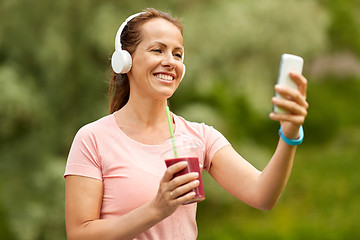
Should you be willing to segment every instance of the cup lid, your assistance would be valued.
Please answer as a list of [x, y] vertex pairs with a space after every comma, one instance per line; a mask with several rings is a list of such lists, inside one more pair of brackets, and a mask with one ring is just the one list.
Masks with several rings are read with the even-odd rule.
[[180, 135], [176, 135], [172, 138], [169, 138], [165, 140], [162, 144], [164, 147], [171, 146], [173, 145], [173, 143], [177, 146], [175, 147], [189, 146], [196, 147], [200, 147], [203, 145], [200, 141], [195, 138], [188, 135], [182, 134]]

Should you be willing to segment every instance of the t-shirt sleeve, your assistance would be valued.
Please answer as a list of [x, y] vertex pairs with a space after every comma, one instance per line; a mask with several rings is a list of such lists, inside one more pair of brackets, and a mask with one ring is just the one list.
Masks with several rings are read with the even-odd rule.
[[211, 126], [209, 126], [205, 125], [206, 132], [205, 145], [205, 150], [204, 169], [207, 171], [209, 171], [211, 165], [211, 161], [216, 152], [222, 148], [226, 146], [230, 145], [229, 141], [217, 130]]
[[74, 139], [68, 156], [64, 177], [71, 175], [75, 175], [88, 177], [97, 179], [102, 181], [101, 161], [98, 153], [97, 144], [96, 138], [89, 127], [83, 126], [77, 133]]

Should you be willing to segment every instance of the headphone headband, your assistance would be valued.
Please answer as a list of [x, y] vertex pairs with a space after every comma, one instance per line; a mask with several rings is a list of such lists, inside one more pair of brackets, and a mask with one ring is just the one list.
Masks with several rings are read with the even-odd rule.
[[115, 51], [119, 51], [122, 50], [121, 41], [121, 35], [123, 30], [129, 21], [130, 21], [136, 17], [144, 13], [145, 12], [140, 12], [135, 14], [134, 14], [130, 16], [122, 23], [117, 32], [115, 40]]

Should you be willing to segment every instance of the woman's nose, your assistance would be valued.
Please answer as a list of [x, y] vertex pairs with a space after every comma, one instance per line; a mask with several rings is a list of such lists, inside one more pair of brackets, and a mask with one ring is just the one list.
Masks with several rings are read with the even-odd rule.
[[163, 57], [161, 64], [166, 67], [171, 67], [171, 68], [175, 67], [176, 62], [172, 53], [166, 53], [168, 54], [164, 54]]

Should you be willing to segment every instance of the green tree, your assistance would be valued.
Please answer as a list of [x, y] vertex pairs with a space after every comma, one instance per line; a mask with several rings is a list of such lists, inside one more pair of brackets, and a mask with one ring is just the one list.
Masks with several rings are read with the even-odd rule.
[[[65, 239], [64, 212], [64, 182], [63, 175], [67, 155], [74, 135], [81, 126], [107, 114], [107, 84], [110, 74], [109, 59], [114, 49], [114, 38], [117, 28], [126, 17], [147, 7], [159, 8], [183, 19], [187, 73], [178, 91], [170, 100], [172, 110], [190, 120], [205, 122], [216, 127], [230, 140], [238, 151], [258, 168], [265, 166], [276, 144], [278, 123], [270, 121], [268, 117], [281, 54], [286, 52], [301, 55], [305, 60], [304, 74], [309, 80], [308, 98], [310, 103], [309, 115], [305, 125], [305, 141], [298, 151], [293, 174], [278, 207], [268, 213], [249, 208], [226, 193], [205, 173], [207, 200], [199, 204], [198, 222], [200, 230], [199, 239], [304, 239], [351, 239], [360, 237], [356, 227], [360, 215], [358, 209], [359, 195], [358, 156], [360, 115], [356, 105], [359, 100], [360, 77], [356, 69], [360, 69], [359, 5], [353, 0], [319, 1], [277, 0], [244, 1], [185, 1], [176, 0], [146, 1], [95, 1], [47, 0], [24, 1], [2, 0], [0, 4], [0, 190], [0, 234], [3, 239]], [[340, 65], [344, 60], [356, 70], [340, 75], [327, 64]], [[350, 53], [351, 57], [341, 58], [343, 52]]]

